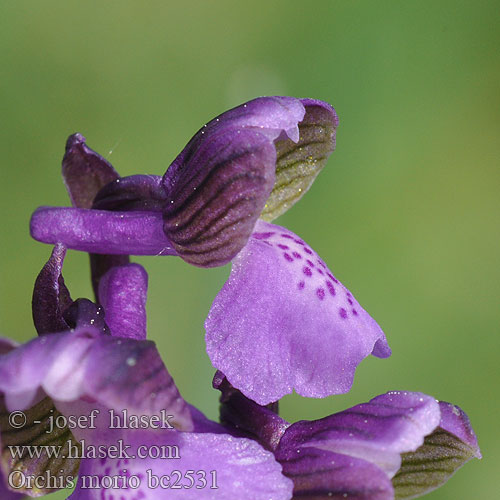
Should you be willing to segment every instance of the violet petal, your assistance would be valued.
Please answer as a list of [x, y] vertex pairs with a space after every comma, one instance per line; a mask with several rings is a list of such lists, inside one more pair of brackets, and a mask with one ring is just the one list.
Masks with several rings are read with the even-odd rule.
[[[120, 182], [119, 176], [111, 164], [85, 144], [85, 138], [80, 134], [74, 134], [68, 138], [62, 166], [62, 173], [72, 204], [76, 208], [92, 208], [96, 196], [104, 186], [109, 184], [114, 185]], [[125, 265], [130, 261], [127, 255], [107, 255], [89, 254], [90, 259], [92, 283], [97, 302], [99, 300], [98, 289], [100, 278], [112, 267], [116, 265]]]
[[362, 459], [377, 465], [390, 477], [394, 477], [400, 466], [402, 453], [413, 451], [423, 444], [425, 436], [429, 434], [439, 425], [440, 417], [439, 405], [432, 397], [419, 393], [394, 391], [377, 397], [369, 402], [357, 405], [349, 409], [315, 421], [302, 421], [291, 425], [286, 431], [279, 444], [278, 452], [285, 450], [312, 447]]
[[86, 398], [118, 411], [126, 409], [131, 413], [143, 415], [157, 415], [164, 409], [174, 416], [173, 423], [179, 428], [190, 430], [192, 426], [189, 410], [166, 369], [153, 342], [103, 336], [96, 329], [86, 328], [71, 333], [65, 332], [37, 338], [0, 357], [0, 391], [4, 394], [7, 407], [10, 411], [28, 408], [37, 403], [45, 394], [51, 397], [57, 406], [58, 402], [75, 403], [76, 408], [80, 399]]
[[[81, 464], [79, 482], [70, 500], [99, 500], [110, 495], [117, 498], [145, 498], [149, 499], [180, 498], [192, 498], [226, 500], [289, 500], [292, 495], [292, 482], [281, 474], [281, 467], [275, 460], [273, 454], [265, 450], [251, 440], [233, 437], [225, 434], [166, 432], [136, 431], [128, 430], [118, 437], [131, 448], [126, 452], [139, 457], [139, 447], [146, 449], [156, 448], [165, 450], [166, 459], [118, 459], [108, 458], [100, 460], [84, 459]], [[82, 477], [98, 476], [104, 482], [103, 476], [116, 477], [120, 476], [129, 478], [135, 475], [139, 480], [139, 489], [127, 489], [125, 480], [115, 488], [96, 489], [85, 487]], [[161, 477], [167, 475], [162, 486], [156, 482]], [[113, 444], [112, 437], [108, 431], [108, 440]]]
[[221, 114], [202, 127], [193, 137], [167, 170], [163, 180], [167, 195], [176, 187], [177, 182], [189, 180], [183, 172], [184, 168], [198, 152], [205, 142], [210, 143], [212, 139], [220, 133], [225, 133], [245, 129], [258, 130], [272, 141], [284, 134], [297, 143], [299, 136], [298, 123], [304, 118], [305, 110], [304, 106], [299, 99], [288, 97], [261, 97], [238, 106]]
[[6, 354], [10, 352], [19, 346], [20, 344], [10, 338], [0, 337], [0, 355]]
[[90, 253], [89, 255], [91, 274], [92, 287], [94, 292], [96, 302], [100, 302], [99, 292], [99, 286], [101, 278], [111, 269], [116, 266], [123, 266], [128, 264], [130, 260], [128, 255], [98, 254], [94, 254]]
[[481, 458], [481, 454], [478, 446], [476, 437], [466, 414], [457, 406], [440, 401], [441, 419], [440, 424], [432, 433], [425, 437], [424, 443], [415, 451], [407, 453], [402, 456], [402, 463], [400, 469], [392, 481], [398, 499], [408, 499], [421, 496], [437, 488], [443, 484], [461, 467], [472, 458]]
[[162, 177], [151, 175], [135, 175], [120, 178], [108, 184], [96, 194], [92, 208], [101, 210], [124, 211], [156, 211], [161, 212], [165, 206], [166, 198], [162, 185]]
[[143, 267], [138, 264], [129, 264], [125, 266], [117, 266], [112, 268], [102, 277], [99, 287], [99, 296], [106, 315], [106, 322], [110, 329], [113, 336], [141, 340], [146, 340], [146, 306], [148, 279], [147, 274]]
[[91, 208], [95, 196], [100, 189], [105, 185], [119, 177], [117, 173], [110, 163], [101, 156], [88, 147], [85, 142], [87, 140], [81, 134], [77, 133], [69, 137], [66, 144], [66, 150], [62, 164], [62, 170], [63, 178], [73, 205], [79, 208]]
[[53, 250], [51, 256], [40, 272], [35, 282], [32, 301], [32, 312], [35, 327], [39, 335], [49, 333], [53, 333], [63, 331], [68, 329], [68, 325], [63, 318], [64, 311], [71, 305], [72, 301], [68, 289], [66, 288], [62, 274], [62, 268], [65, 255], [66, 249], [63, 245], [57, 244]]
[[474, 454], [477, 458], [482, 458], [482, 456], [478, 445], [477, 438], [466, 413], [459, 407], [448, 402], [440, 401], [441, 419], [439, 427], [455, 436], [465, 444], [469, 446], [473, 450]]
[[63, 316], [70, 329], [91, 327], [105, 334], [110, 334], [109, 329], [105, 319], [105, 315], [102, 306], [96, 304], [87, 299], [81, 298], [73, 302], [70, 307], [67, 308]]
[[316, 253], [293, 233], [282, 227], [259, 221], [249, 242], [234, 260], [230, 277], [215, 299], [205, 324], [208, 353], [214, 366], [225, 374], [230, 383], [244, 394], [261, 405], [266, 405], [295, 390], [303, 396], [320, 397], [346, 392], [350, 389], [357, 365], [371, 353], [384, 357], [390, 354], [384, 334], [375, 321], [366, 313], [348, 290], [336, 279]]
[[164, 176], [164, 184], [168, 186], [166, 205], [164, 211], [164, 231], [181, 257], [189, 263], [204, 267], [220, 266], [230, 261], [246, 243], [273, 187], [276, 154], [273, 143], [266, 135], [257, 130], [241, 128], [236, 129], [225, 127], [222, 123], [219, 129], [213, 128], [189, 155], [185, 155], [183, 164], [177, 168], [177, 159]]
[[161, 214], [154, 212], [115, 212], [87, 209], [47, 207], [39, 207], [32, 216], [30, 229], [33, 238], [44, 243], [62, 243], [68, 248], [87, 252], [123, 255], [176, 255], [175, 250], [163, 231], [163, 222]]
[[290, 449], [285, 452], [281, 451], [276, 455], [283, 467], [283, 473], [294, 481], [294, 498], [301, 498], [313, 500], [327, 499], [342, 500], [346, 498], [354, 500], [394, 500], [394, 494], [390, 479], [381, 469], [367, 461], [321, 449], [303, 447], [305, 448]]

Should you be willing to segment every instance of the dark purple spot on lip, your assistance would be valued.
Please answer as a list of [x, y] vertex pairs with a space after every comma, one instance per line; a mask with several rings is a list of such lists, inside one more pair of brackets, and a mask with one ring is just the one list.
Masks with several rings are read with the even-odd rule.
[[357, 316], [358, 314], [357, 310], [353, 308], [352, 311], [353, 314]]
[[274, 232], [265, 232], [263, 233], [253, 233], [253, 237], [260, 240], [269, 238], [275, 234]]
[[303, 258], [302, 257], [302, 255], [298, 252], [294, 251], [292, 255], [296, 258], [299, 259]]
[[309, 266], [313, 268], [315, 267], [314, 263], [312, 261], [308, 260], [306, 261]]
[[339, 314], [341, 318], [346, 319], [347, 317], [347, 312], [344, 308], [340, 308], [339, 310]]
[[322, 261], [318, 259], [317, 261], [320, 266], [326, 269], [326, 264]]
[[326, 283], [327, 287], [329, 291], [332, 296], [335, 296], [336, 292], [334, 286], [331, 282], [327, 280]]
[[298, 244], [303, 246], [304, 245], [305, 245], [304, 241], [303, 241], [299, 239], [294, 239], [294, 241]]
[[293, 257], [289, 255], [289, 254], [285, 252], [283, 255], [285, 259], [289, 262], [293, 262]]
[[279, 246], [277, 247], [283, 250], [287, 250], [290, 248], [286, 245], [280, 244], [276, 245]]
[[312, 276], [312, 272], [310, 268], [309, 267], [305, 267], [303, 268], [303, 272], [306, 276], [310, 277]]
[[290, 239], [294, 239], [293, 236], [292, 236], [288, 234], [282, 234], [280, 235], [284, 238]]
[[312, 250], [306, 247], [304, 249], [305, 252], [311, 255], [313, 254]]
[[298, 289], [300, 290], [304, 289], [305, 285], [305, 282], [304, 281], [300, 281], [298, 284]]
[[333, 281], [338, 284], [339, 283], [337, 279], [330, 273], [327, 273], [327, 276]]
[[319, 299], [322, 300], [325, 298], [325, 290], [322, 288], [318, 288], [316, 291], [316, 293]]
[[347, 300], [350, 305], [353, 305], [353, 302], [351, 298], [348, 298]]
[[317, 268], [316, 267], [317, 272], [321, 275], [324, 275], [324, 273], [321, 269]]

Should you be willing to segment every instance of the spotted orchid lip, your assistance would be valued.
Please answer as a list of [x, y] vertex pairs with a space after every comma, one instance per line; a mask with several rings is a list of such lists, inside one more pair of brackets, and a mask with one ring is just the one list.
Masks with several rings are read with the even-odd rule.
[[233, 261], [231, 274], [214, 301], [205, 323], [207, 350], [213, 365], [225, 375], [230, 383], [247, 396], [263, 406], [276, 401], [295, 390], [300, 396], [321, 397], [350, 391], [357, 365], [369, 354], [387, 358], [391, 353], [383, 331], [361, 306], [347, 288], [339, 282], [316, 252], [295, 234], [285, 228], [259, 220], [249, 242]]

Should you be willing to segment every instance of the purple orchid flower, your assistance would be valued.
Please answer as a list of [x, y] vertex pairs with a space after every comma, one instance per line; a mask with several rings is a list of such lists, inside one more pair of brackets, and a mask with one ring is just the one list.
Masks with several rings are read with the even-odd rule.
[[[221, 266], [232, 260], [231, 276], [215, 299], [205, 324], [207, 351], [214, 366], [224, 372], [231, 384], [259, 404], [268, 404], [293, 391], [310, 398], [349, 392], [357, 365], [367, 356], [388, 357], [391, 352], [382, 330], [334, 275], [314, 250], [292, 232], [269, 222], [287, 210], [305, 194], [333, 151], [338, 120], [334, 108], [318, 100], [274, 97], [256, 99], [224, 113], [200, 129], [170, 166], [163, 177], [140, 175], [121, 179], [106, 161], [86, 146], [84, 138], [79, 133], [69, 138], [63, 164], [63, 173], [75, 208], [41, 207], [34, 213], [31, 223], [32, 237], [46, 243], [63, 243], [66, 247], [101, 255], [92, 257], [95, 283], [116, 260], [131, 255], [175, 255], [194, 265], [205, 267]], [[96, 187], [103, 187], [94, 198]]]
[[[63, 243], [80, 239], [91, 254], [92, 277], [98, 304], [85, 299], [72, 300], [61, 274], [66, 247], [59, 242], [36, 280], [33, 298], [33, 318], [39, 337], [20, 347], [7, 340], [0, 341], [0, 394], [3, 414], [23, 410], [27, 417], [22, 429], [15, 429], [8, 417], [1, 419], [2, 471], [0, 482], [5, 498], [19, 498], [19, 493], [37, 496], [52, 491], [47, 484], [26, 487], [24, 477], [53, 477], [58, 488], [79, 474], [72, 500], [133, 500], [165, 498], [250, 499], [346, 498], [384, 500], [415, 498], [441, 485], [468, 459], [481, 456], [475, 435], [463, 410], [420, 393], [392, 392], [320, 420], [288, 423], [277, 414], [278, 403], [263, 406], [294, 385], [320, 394], [342, 386], [342, 377], [315, 376], [315, 369], [306, 362], [334, 363], [334, 370], [351, 370], [346, 387], [365, 351], [382, 356], [390, 353], [381, 330], [303, 241], [286, 229], [255, 219], [247, 236], [241, 240], [247, 222], [245, 212], [259, 196], [254, 170], [273, 147], [278, 178], [280, 151], [293, 152], [298, 139], [298, 165], [303, 159], [299, 149], [314, 146], [317, 113], [336, 117], [326, 104], [308, 100], [279, 103], [292, 111], [297, 102], [306, 109], [296, 129], [261, 99], [248, 116], [245, 105], [216, 119], [194, 137], [163, 178], [140, 176], [121, 179], [108, 162], [89, 149], [80, 135], [70, 137], [62, 169], [74, 209], [42, 209], [34, 215], [33, 229], [54, 215], [52, 233], [64, 236]], [[218, 370], [213, 386], [221, 391], [221, 425], [211, 421], [183, 400], [152, 343], [146, 340], [146, 303], [147, 275], [141, 266], [128, 263], [129, 246], [153, 249], [153, 240], [128, 239], [133, 228], [161, 239], [172, 232], [170, 251], [197, 265], [210, 266], [234, 251], [232, 275], [215, 301], [207, 321], [207, 340], [215, 364], [243, 367], [229, 378]], [[28, 444], [38, 447], [49, 444], [58, 447], [66, 458], [9, 454], [10, 447]], [[110, 413], [153, 418], [163, 426], [110, 425]], [[277, 213], [289, 202], [272, 188], [262, 213]], [[301, 314], [315, 313], [311, 348], [298, 335], [312, 327]], [[335, 337], [339, 354], [322, 356], [318, 352], [321, 340], [327, 345]], [[175, 192], [169, 204], [194, 205], [184, 213], [182, 208], [165, 209], [166, 193]], [[149, 225], [160, 213], [162, 234]], [[241, 362], [234, 353], [240, 352], [260, 359]], [[227, 146], [228, 159], [218, 166], [220, 149]], [[66, 418], [67, 425], [53, 427], [53, 417]], [[182, 226], [190, 236], [187, 241], [173, 229]], [[214, 215], [221, 197], [228, 210]], [[224, 224], [211, 233], [224, 217], [231, 230], [227, 236]], [[262, 374], [244, 372], [257, 366], [264, 367]], [[244, 342], [249, 331], [258, 347]], [[81, 454], [68, 458], [67, 452], [76, 447]], [[242, 205], [241, 220], [231, 210]], [[207, 163], [218, 175], [203, 173]], [[235, 330], [234, 338], [220, 336], [228, 330]], [[280, 334], [269, 340], [261, 331]], [[238, 143], [238, 130], [244, 134], [246, 142]], [[285, 286], [300, 277], [296, 288]], [[205, 246], [212, 238], [220, 247]], [[253, 143], [255, 126], [261, 135]], [[120, 240], [125, 247], [114, 253]], [[223, 186], [216, 184], [222, 171]], [[348, 318], [360, 323], [341, 323]]]
[[[33, 314], [39, 337], [20, 347], [8, 340], [0, 341], [0, 389], [4, 418], [0, 419], [4, 497], [15, 499], [24, 494], [37, 497], [69, 484], [78, 475], [76, 487], [70, 500], [139, 500], [173, 498], [231, 499], [351, 498], [359, 500], [386, 500], [413, 498], [438, 487], [472, 457], [481, 457], [475, 435], [465, 414], [460, 408], [419, 393], [393, 392], [317, 421], [290, 424], [276, 414], [277, 404], [262, 407], [232, 387], [221, 372], [217, 372], [213, 385], [221, 391], [221, 425], [211, 421], [183, 400], [152, 343], [147, 341], [145, 311], [147, 276], [141, 265], [133, 264], [112, 267], [99, 281], [100, 307], [85, 299], [72, 300], [61, 275], [65, 249], [58, 244], [36, 281], [33, 297]], [[27, 445], [40, 449], [48, 445], [57, 448], [65, 458], [47, 455], [12, 454], [11, 449]], [[120, 419], [123, 411], [130, 416], [151, 417], [165, 425], [137, 428]], [[27, 418], [21, 430], [4, 414], [23, 411]], [[54, 426], [54, 418], [66, 417], [68, 425]], [[41, 478], [43, 482], [27, 488], [30, 478]]]
[[[159, 356], [154, 344], [146, 339], [145, 309], [147, 276], [142, 267], [136, 264], [113, 267], [99, 280], [100, 307], [87, 300], [72, 301], [61, 274], [65, 248], [58, 244], [36, 281], [33, 299], [33, 314], [39, 337], [21, 346], [4, 339], [0, 344], [0, 392], [4, 417], [0, 421], [2, 456], [2, 482], [9, 486], [4, 498], [18, 498], [18, 493], [37, 497], [69, 485], [78, 474], [77, 486], [70, 498], [76, 500], [120, 498], [130, 500], [175, 498], [260, 499], [290, 499], [293, 483], [281, 474], [281, 467], [270, 452], [263, 449], [256, 441], [230, 435], [224, 427], [209, 420], [182, 398]], [[157, 423], [142, 430], [128, 423], [131, 416], [154, 418], [145, 421]], [[31, 458], [25, 444], [43, 451], [40, 455]], [[58, 448], [57, 458], [47, 452], [47, 445]], [[121, 447], [126, 451], [118, 456], [113, 449]], [[12, 453], [12, 447], [22, 450], [20, 454]], [[174, 454], [166, 458], [164, 449]], [[17, 416], [11, 422], [7, 414]], [[24, 415], [26, 420], [15, 426]]]
[[323, 499], [389, 500], [414, 498], [430, 492], [443, 484], [463, 465], [473, 457], [481, 458], [477, 440], [467, 416], [458, 406], [438, 401], [422, 393], [394, 391], [378, 396], [370, 401], [316, 421], [302, 421], [290, 424], [281, 418], [271, 409], [257, 404], [232, 387], [222, 373], [218, 372], [214, 379], [214, 387], [221, 391], [221, 421], [242, 435], [258, 440], [265, 448], [274, 452], [276, 459], [283, 465], [283, 473], [294, 481], [294, 498]]

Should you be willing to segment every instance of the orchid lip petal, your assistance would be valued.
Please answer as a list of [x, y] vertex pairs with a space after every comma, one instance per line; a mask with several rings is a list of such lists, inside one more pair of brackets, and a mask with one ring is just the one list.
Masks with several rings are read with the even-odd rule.
[[207, 349], [213, 365], [224, 373], [231, 384], [246, 396], [262, 405], [276, 401], [294, 389], [305, 397], [321, 397], [346, 392], [350, 389], [357, 365], [374, 350], [375, 344], [379, 341], [386, 346], [385, 355], [390, 353], [384, 334], [377, 324], [364, 310], [349, 291], [337, 280], [317, 254], [292, 232], [282, 227], [259, 221], [249, 242], [234, 260], [230, 277], [214, 301], [205, 324]]
[[140, 255], [177, 255], [170, 241], [163, 232], [163, 220], [161, 214], [154, 212], [116, 212], [86, 209], [47, 207], [39, 207], [32, 216], [30, 227], [32, 237], [38, 241], [54, 244], [61, 243], [71, 249], [95, 253], [125, 255], [131, 254]]

